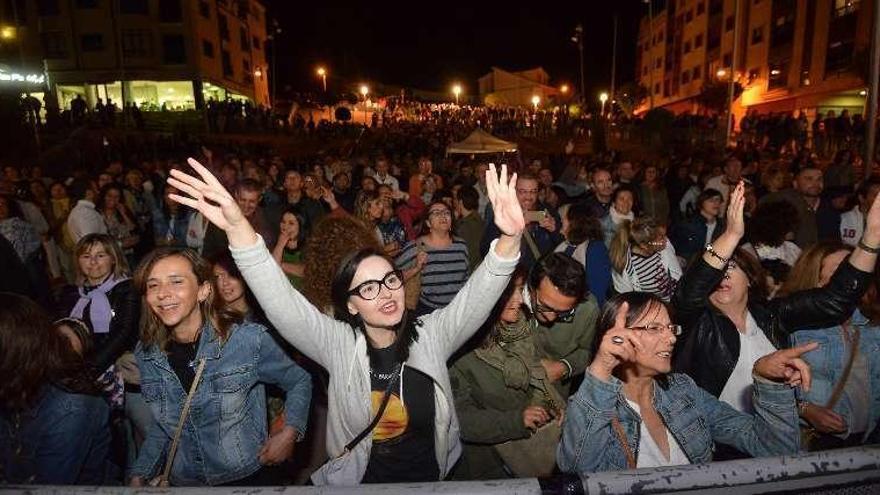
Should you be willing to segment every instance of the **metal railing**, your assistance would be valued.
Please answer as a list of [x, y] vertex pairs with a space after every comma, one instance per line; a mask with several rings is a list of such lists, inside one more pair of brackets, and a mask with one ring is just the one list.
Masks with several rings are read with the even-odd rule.
[[607, 495], [637, 493], [645, 494], [692, 493], [727, 495], [737, 495], [763, 493], [825, 495], [880, 494], [880, 445], [773, 458], [751, 459], [682, 466], [587, 474], [579, 478], [573, 476], [542, 479], [520, 479], [466, 482], [411, 483], [341, 487], [302, 487], [174, 488], [170, 489], [148, 488], [54, 486], [0, 486], [0, 492], [27, 494], [67, 494], [90, 495], [152, 493], [175, 493], [219, 495], [245, 493], [250, 495], [271, 494], [369, 495], [438, 494], [474, 494], [485, 495], [602, 494]]

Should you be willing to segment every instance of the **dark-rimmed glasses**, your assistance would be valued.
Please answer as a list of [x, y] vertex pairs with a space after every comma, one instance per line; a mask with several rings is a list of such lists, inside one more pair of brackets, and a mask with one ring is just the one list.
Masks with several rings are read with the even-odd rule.
[[348, 291], [349, 295], [356, 295], [365, 300], [371, 300], [376, 299], [381, 291], [382, 284], [390, 291], [398, 290], [403, 286], [404, 282], [403, 277], [401, 272], [397, 270], [392, 270], [385, 275], [381, 280], [369, 280], [365, 281]]

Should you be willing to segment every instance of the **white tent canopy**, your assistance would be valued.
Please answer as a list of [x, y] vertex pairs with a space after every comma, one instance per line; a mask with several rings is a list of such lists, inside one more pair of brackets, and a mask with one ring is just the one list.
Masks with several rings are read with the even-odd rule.
[[479, 154], [496, 153], [513, 152], [517, 151], [517, 144], [500, 139], [478, 128], [473, 131], [468, 137], [459, 142], [450, 144], [446, 150], [448, 154]]

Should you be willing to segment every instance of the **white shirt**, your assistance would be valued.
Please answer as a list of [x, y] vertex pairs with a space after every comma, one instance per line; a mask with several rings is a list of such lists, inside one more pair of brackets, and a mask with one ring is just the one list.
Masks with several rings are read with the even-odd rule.
[[391, 187], [394, 191], [399, 191], [399, 181], [393, 176], [387, 173], [383, 179], [378, 173], [374, 173], [372, 177], [376, 180], [379, 185], [387, 185]]
[[101, 214], [96, 211], [94, 203], [84, 199], [80, 199], [71, 211], [67, 220], [67, 226], [74, 242], [78, 242], [82, 238], [87, 235], [93, 233], [100, 233], [104, 234], [108, 233], [107, 227]]
[[707, 228], [707, 233], [706, 237], [705, 244], [709, 244], [711, 243], [713, 239], [713, 235], [718, 223], [719, 222], [715, 221], [714, 222], [706, 224]]
[[864, 214], [860, 210], [857, 204], [853, 209], [842, 214], [840, 224], [840, 238], [843, 243], [855, 247], [862, 236], [864, 230], [865, 220]]
[[726, 402], [740, 412], [749, 413], [753, 412], [752, 396], [753, 382], [752, 372], [755, 362], [760, 358], [777, 350], [759, 327], [749, 311], [746, 317], [746, 332], [739, 332], [740, 350], [736, 366], [724, 387], [718, 400]]
[[[636, 468], [643, 468], [665, 466], [688, 465], [690, 461], [685, 454], [677, 441], [667, 428], [664, 428], [667, 438], [667, 442], [669, 447], [669, 458], [667, 459], [651, 435], [644, 421], [640, 421], [640, 436], [636, 464]], [[627, 399], [626, 400], [629, 406], [641, 417], [640, 407], [636, 403]]]

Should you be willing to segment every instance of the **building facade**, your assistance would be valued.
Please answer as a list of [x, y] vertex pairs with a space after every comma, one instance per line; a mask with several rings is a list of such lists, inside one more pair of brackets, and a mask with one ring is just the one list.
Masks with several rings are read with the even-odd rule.
[[[645, 14], [640, 23], [637, 52], [637, 79], [653, 97], [653, 106], [666, 108], [675, 112], [712, 112], [705, 96], [708, 88], [729, 83], [731, 77], [741, 85], [742, 91], [733, 104], [734, 113], [738, 118], [751, 108], [760, 113], [805, 111], [810, 118], [818, 112], [848, 110], [852, 113], [865, 113], [873, 1], [856, 0], [653, 0], [653, 22]], [[649, 97], [639, 110], [645, 112], [652, 103]]]
[[533, 97], [538, 96], [540, 106], [557, 97], [559, 93], [558, 89], [549, 85], [549, 75], [544, 69], [540, 67], [518, 72], [512, 72], [494, 66], [490, 72], [479, 79], [479, 93], [481, 102], [489, 106], [499, 106], [503, 107], [522, 106], [533, 106]]
[[144, 109], [183, 110], [201, 108], [208, 100], [245, 99], [256, 105], [269, 105], [268, 72], [265, 52], [266, 30], [266, 9], [258, 0], [4, 0], [0, 5], [0, 62], [22, 74], [44, 74], [46, 81], [42, 88], [45, 104], [69, 108], [70, 102], [80, 94], [91, 108], [100, 100], [112, 100], [117, 105], [133, 103]]

